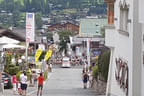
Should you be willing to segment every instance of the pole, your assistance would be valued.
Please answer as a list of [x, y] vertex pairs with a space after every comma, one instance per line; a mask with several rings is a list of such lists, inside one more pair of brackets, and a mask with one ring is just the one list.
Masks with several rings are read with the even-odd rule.
[[[2, 80], [2, 74], [4, 66], [4, 63], [2, 61], [3, 56], [2, 58], [2, 52], [0, 52], [0, 94], [2, 94], [2, 96], [3, 96], [4, 90], [4, 83], [3, 85], [4, 82]], [[5, 59], [4, 58], [4, 60], [5, 60]]]
[[25, 68], [27, 69], [28, 57], [28, 48], [29, 44], [26, 40], [26, 48], [25, 53], [26, 61]]
[[87, 55], [88, 67], [90, 66], [90, 41], [88, 37], [87, 39]]

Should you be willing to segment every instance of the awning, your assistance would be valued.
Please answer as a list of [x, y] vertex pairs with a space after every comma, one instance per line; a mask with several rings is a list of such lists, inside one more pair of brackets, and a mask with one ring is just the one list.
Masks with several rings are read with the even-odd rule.
[[25, 48], [25, 46], [13, 44], [7, 44], [2, 46], [3, 50], [5, 48], [21, 48], [21, 49]]
[[1, 37], [0, 38], [0, 44], [16, 44], [20, 43], [20, 41], [10, 38], [9, 38], [5, 36]]

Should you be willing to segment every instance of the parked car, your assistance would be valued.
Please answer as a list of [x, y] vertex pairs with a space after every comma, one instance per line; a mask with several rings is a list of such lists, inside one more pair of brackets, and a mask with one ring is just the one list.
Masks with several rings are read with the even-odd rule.
[[11, 76], [8, 74], [4, 72], [2, 74], [2, 80], [4, 84], [4, 88], [11, 88]]

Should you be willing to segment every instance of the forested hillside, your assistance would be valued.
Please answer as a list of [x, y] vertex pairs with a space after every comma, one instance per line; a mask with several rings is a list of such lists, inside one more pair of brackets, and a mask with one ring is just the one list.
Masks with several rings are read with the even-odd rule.
[[51, 10], [56, 9], [74, 8], [79, 9], [77, 10], [82, 9], [86, 7], [95, 6], [97, 8], [106, 8], [106, 6], [107, 5], [103, 4], [103, 0], [0, 0], [0, 10], [4, 10], [8, 12], [15, 12], [13, 11], [18, 10], [24, 12], [40, 12], [40, 11], [44, 14], [48, 14]]
[[[81, 11], [85, 8], [89, 8], [89, 10], [88, 14], [94, 13], [99, 15], [102, 14], [106, 14], [106, 5], [103, 1], [105, 0], [0, 0], [0, 13], [1, 11], [0, 18], [0, 25], [9, 26], [16, 26], [24, 27], [25, 21], [25, 12], [34, 12], [36, 13], [36, 17], [39, 21], [40, 19], [40, 18], [44, 16], [46, 17], [50, 15], [51, 13], [56, 12], [64, 12], [65, 9], [74, 9], [76, 13], [77, 12]], [[3, 14], [3, 13], [7, 13], [8, 14]]]

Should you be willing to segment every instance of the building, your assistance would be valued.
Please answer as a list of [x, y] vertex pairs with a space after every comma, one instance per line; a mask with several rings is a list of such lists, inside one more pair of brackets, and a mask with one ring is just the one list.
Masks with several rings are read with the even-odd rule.
[[[143, 51], [143, 40], [142, 23], [144, 23], [143, 15], [144, 17], [143, 7], [144, 1], [142, 0], [105, 0], [108, 4], [108, 24], [110, 24], [104, 28], [106, 28], [105, 39], [105, 45], [109, 47], [111, 50], [111, 54], [109, 70], [108, 77], [107, 89], [106, 96], [144, 96], [144, 80]], [[139, 18], [142, 17], [141, 19]]]
[[81, 19], [80, 22], [80, 27], [79, 36], [82, 37], [88, 37], [101, 36], [101, 32], [100, 34], [101, 31], [101, 28], [104, 27], [105, 24], [106, 26], [107, 22], [106, 20], [108, 19], [103, 19], [91, 18], [87, 18], [85, 19]]
[[63, 25], [59, 24], [54, 24], [48, 27], [48, 31], [52, 31], [56, 29], [63, 29]]
[[79, 29], [79, 25], [74, 24], [69, 22], [68, 22], [63, 25], [64, 27], [64, 29], [69, 30], [77, 31], [78, 33]]
[[[77, 36], [71, 37], [71, 41], [70, 39], [71, 42], [70, 42], [73, 48], [74, 47], [76, 49], [75, 54], [77, 56], [85, 56], [89, 57], [87, 55], [89, 54], [92, 58], [92, 56], [96, 57], [93, 53], [97, 51], [103, 46], [104, 46], [104, 38], [101, 33], [101, 28], [105, 26], [103, 25], [106, 25], [107, 24], [106, 19], [89, 18], [84, 18], [86, 19], [81, 19], [80, 22], [79, 34]], [[89, 48], [91, 49], [88, 49]]]
[[144, 17], [144, 11], [143, 10], [144, 8], [143, 3], [144, 5], [144, 0], [139, 0], [139, 8], [138, 6], [139, 10], [138, 13], [139, 11], [139, 23], [141, 24], [142, 28], [141, 33], [142, 31], [142, 36], [141, 34], [142, 38], [141, 36], [142, 50], [142, 54], [143, 56], [142, 59], [141, 69], [142, 68], [141, 74], [142, 72], [141, 77], [142, 77], [141, 82], [142, 82], [141, 85], [142, 85], [141, 90], [141, 96], [144, 96], [144, 90], [143, 92], [144, 86], [144, 81], [143, 83], [144, 79], [144, 65], [143, 67], [144, 61], [144, 20], [143, 15]]
[[78, 33], [79, 29], [79, 25], [74, 24], [69, 22], [62, 24], [54, 24], [48, 27], [48, 31], [61, 30], [61, 29], [68, 30], [77, 31]]
[[10, 30], [6, 29], [0, 29], [0, 37], [5, 36], [19, 41], [24, 42], [25, 42], [25, 37], [24, 39], [23, 35], [21, 35], [17, 34]]

